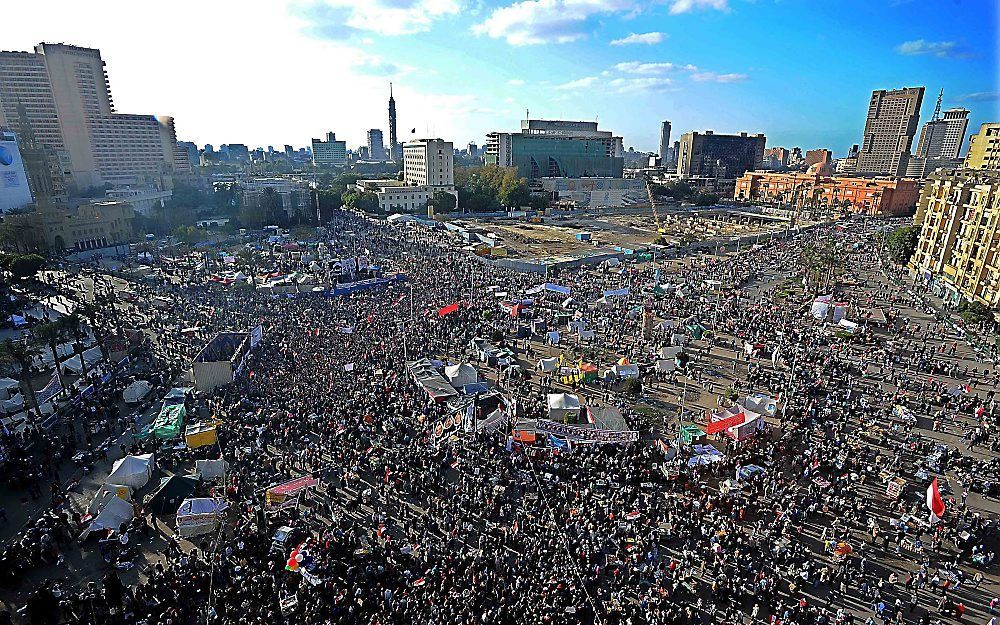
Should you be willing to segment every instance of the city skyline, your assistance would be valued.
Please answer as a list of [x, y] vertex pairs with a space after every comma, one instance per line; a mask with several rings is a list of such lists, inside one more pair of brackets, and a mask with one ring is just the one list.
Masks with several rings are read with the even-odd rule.
[[[471, 140], [482, 145], [487, 132], [514, 129], [529, 109], [533, 118], [595, 120], [624, 138], [625, 148], [656, 152], [660, 120], [671, 119], [674, 135], [694, 131], [765, 133], [768, 146], [826, 147], [839, 156], [862, 138], [866, 105], [873, 90], [923, 85], [930, 94], [945, 89], [944, 106], [969, 108], [969, 132], [997, 118], [995, 6], [983, 0], [964, 4], [960, 11], [947, 2], [886, 2], [838, 8], [731, 0], [674, 0], [648, 6], [625, 0], [534, 0], [465, 6], [459, 0], [353, 3], [332, 1], [262, 4], [239, 12], [231, 2], [199, 6], [190, 13], [134, 9], [142, 29], [128, 28], [128, 20], [95, 19], [85, 7], [67, 3], [12, 7], [12, 27], [3, 47], [27, 51], [42, 40], [101, 48], [119, 111], [141, 110], [176, 118], [178, 138], [202, 144], [302, 145], [332, 129], [353, 148], [365, 144], [369, 128], [389, 129], [385, 110], [390, 80], [394, 83], [401, 139], [442, 136], [461, 146]], [[929, 120], [935, 102], [926, 98], [919, 123]], [[192, 45], [177, 46], [180, 31]]]

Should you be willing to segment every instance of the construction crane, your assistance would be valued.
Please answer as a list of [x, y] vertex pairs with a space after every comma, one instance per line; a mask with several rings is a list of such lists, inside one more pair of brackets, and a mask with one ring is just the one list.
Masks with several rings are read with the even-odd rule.
[[668, 234], [667, 232], [662, 226], [658, 213], [654, 196], [652, 190], [650, 182], [647, 179], [646, 183], [647, 193], [652, 210], [658, 233], [662, 235]]

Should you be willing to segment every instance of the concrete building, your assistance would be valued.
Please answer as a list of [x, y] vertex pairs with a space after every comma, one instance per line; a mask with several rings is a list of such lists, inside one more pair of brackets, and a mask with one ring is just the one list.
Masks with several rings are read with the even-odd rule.
[[195, 143], [187, 141], [178, 141], [177, 145], [181, 154], [187, 158], [190, 167], [193, 168], [198, 166], [200, 162], [200, 156], [198, 147]]
[[763, 166], [768, 169], [779, 169], [787, 167], [789, 161], [790, 153], [788, 149], [778, 146], [770, 148], [765, 148], [763, 156]]
[[404, 181], [411, 185], [437, 187], [450, 190], [454, 189], [454, 150], [453, 143], [439, 139], [421, 139], [406, 143], [403, 148], [403, 163]]
[[435, 189], [428, 186], [414, 186], [402, 181], [377, 179], [379, 180], [359, 180], [355, 185], [361, 191], [373, 193], [378, 197], [379, 205], [379, 212], [384, 214], [399, 213], [426, 213], [428, 200], [432, 199]]
[[924, 87], [915, 87], [889, 91], [883, 90], [874, 90], [870, 100], [863, 137], [856, 167], [857, 174], [872, 175], [904, 176], [906, 168], [919, 119], [919, 113], [924, 93]]
[[[836, 177], [819, 173], [746, 172], [736, 183], [734, 198], [742, 201], [786, 204], [790, 206], [840, 209], [864, 214], [898, 216], [912, 213], [920, 193], [919, 184], [915, 180], [895, 178]], [[814, 169], [825, 164], [815, 164]]]
[[320, 139], [313, 138], [311, 142], [312, 146], [313, 164], [317, 166], [322, 166], [345, 167], [347, 163], [347, 156], [346, 141], [340, 141], [336, 140], [336, 135], [332, 132], [328, 132], [325, 141]]
[[104, 63], [98, 50], [68, 45], [40, 43], [33, 52], [0, 52], [0, 124], [15, 127], [27, 123], [39, 145], [65, 154], [70, 182], [76, 191], [108, 182], [119, 183], [150, 175], [164, 176], [167, 184], [179, 163], [187, 161], [179, 158], [172, 120], [146, 115], [123, 115], [115, 111]]
[[939, 95], [936, 107], [931, 120], [925, 123], [921, 130], [915, 154], [910, 158], [907, 167], [907, 176], [922, 179], [935, 170], [941, 168], [953, 169], [961, 166], [960, 152], [963, 144], [968, 124], [969, 110], [961, 108], [955, 108], [940, 112], [943, 90]]
[[81, 205], [76, 209], [68, 209], [45, 202], [39, 203], [37, 209], [31, 212], [4, 216], [4, 223], [9, 224], [17, 234], [17, 246], [20, 250], [59, 254], [123, 246], [127, 246], [133, 236], [132, 225], [134, 214], [130, 204], [110, 200]]
[[624, 150], [621, 137], [606, 131], [598, 130], [597, 122], [528, 119], [521, 122], [521, 131], [517, 133], [494, 132], [487, 135], [485, 164], [503, 167], [516, 167], [519, 176], [532, 180], [548, 177], [601, 177], [622, 178], [624, 169]]
[[983, 169], [995, 171], [1000, 171], [1000, 123], [984, 123], [977, 134], [970, 136], [969, 149], [964, 164], [965, 168], [976, 169]]
[[710, 178], [719, 180], [734, 181], [748, 171], [759, 169], [762, 165], [766, 139], [762, 133], [750, 136], [745, 132], [735, 135], [719, 135], [710, 130], [704, 133], [694, 132], [686, 133], [681, 137], [677, 168], [679, 178]]
[[106, 196], [109, 200], [128, 203], [136, 214], [148, 215], [164, 207], [166, 202], [172, 197], [172, 190], [162, 190], [155, 187], [135, 187], [127, 186], [106, 190]]
[[995, 309], [1000, 307], [1000, 171], [969, 169], [946, 170], [942, 169], [931, 174], [925, 183], [914, 222], [922, 227], [917, 247], [909, 266], [911, 273], [926, 284], [947, 302], [956, 306], [964, 301], [978, 302]]
[[818, 163], [826, 163], [833, 164], [832, 151], [825, 149], [814, 149], [806, 151], [805, 156], [805, 165], [808, 167]]
[[367, 134], [367, 159], [375, 161], [386, 161], [388, 156], [384, 145], [383, 132], [379, 129], [370, 129]]
[[658, 152], [661, 162], [667, 162], [668, 152], [671, 145], [670, 143], [671, 125], [670, 121], [663, 121], [661, 124], [660, 135], [659, 152]]
[[475, 157], [479, 156], [479, 146], [474, 142], [470, 141], [467, 146], [467, 155], [471, 157]]

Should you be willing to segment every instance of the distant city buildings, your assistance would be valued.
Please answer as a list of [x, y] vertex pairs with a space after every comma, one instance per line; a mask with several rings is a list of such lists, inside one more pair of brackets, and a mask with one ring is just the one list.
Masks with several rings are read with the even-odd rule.
[[374, 161], [386, 161], [388, 158], [384, 143], [383, 134], [380, 129], [370, 129], [367, 133], [367, 159]]
[[763, 134], [749, 135], [745, 132], [735, 135], [716, 134], [712, 131], [701, 132], [689, 132], [682, 135], [677, 163], [677, 175], [683, 179], [712, 179], [731, 183], [748, 171], [756, 170], [762, 167], [766, 139]]
[[924, 90], [923, 86], [889, 91], [883, 90], [875, 90], [871, 97], [862, 141], [856, 166], [857, 173], [868, 175], [878, 175], [901, 176], [905, 174], [913, 139], [916, 133]]
[[833, 164], [832, 151], [825, 149], [815, 149], [806, 151], [805, 156], [805, 166], [808, 167], [815, 164], [822, 163], [826, 163]]
[[[954, 170], [940, 169], [929, 175], [920, 197], [915, 221], [921, 228], [918, 245], [909, 265], [912, 274], [948, 303], [955, 306], [965, 302], [977, 302], [992, 308], [1000, 307], [1000, 174], [997, 170], [963, 169]], [[1000, 127], [996, 124], [984, 124], [984, 131], [987, 126]]]
[[[919, 184], [913, 180], [897, 178], [834, 177], [826, 173], [802, 173], [746, 172], [736, 183], [734, 199], [755, 202], [770, 202], [798, 207], [841, 209], [864, 214], [898, 216], [912, 213], [920, 192]], [[829, 162], [814, 163], [813, 169], [825, 166], [829, 170]]]
[[983, 169], [995, 171], [1000, 171], [1000, 123], [986, 123], [981, 125], [979, 132], [974, 135], [970, 136], [970, 143], [964, 166], [973, 169]]
[[953, 168], [962, 166], [959, 156], [967, 130], [969, 111], [961, 108], [954, 108], [941, 112], [941, 105], [943, 94], [943, 89], [939, 94], [935, 109], [931, 120], [925, 123], [921, 129], [915, 153], [907, 161], [906, 176], [921, 179], [940, 168]]
[[280, 198], [281, 208], [290, 220], [297, 215], [310, 215], [312, 208], [312, 194], [309, 185], [306, 181], [292, 178], [272, 177], [248, 177], [237, 180], [237, 187], [243, 207], [259, 208], [264, 206], [263, 197], [271, 191]]
[[520, 133], [492, 132], [487, 135], [485, 162], [489, 165], [517, 168], [518, 175], [533, 181], [547, 177], [599, 177], [622, 178], [624, 167], [624, 151], [621, 137], [599, 129], [597, 122], [552, 120], [535, 120], [527, 119], [522, 121]]
[[766, 148], [763, 155], [763, 167], [767, 169], [782, 169], [788, 166], [790, 154], [789, 150], [783, 147], [777, 146], [776, 147]]
[[160, 186], [171, 187], [173, 175], [190, 174], [190, 161], [178, 147], [172, 118], [147, 115], [122, 114], [115, 111], [104, 63], [99, 50], [61, 44], [40, 43], [33, 52], [0, 52], [0, 126], [6, 126], [20, 135], [28, 127], [37, 145], [54, 151], [56, 161], [65, 164], [64, 175], [68, 185], [78, 191], [108, 183], [127, 184], [155, 179]]
[[312, 159], [314, 165], [319, 166], [346, 167], [347, 162], [347, 156], [346, 141], [338, 141], [334, 132], [328, 132], [325, 141], [320, 139], [313, 138], [311, 142], [312, 146]]

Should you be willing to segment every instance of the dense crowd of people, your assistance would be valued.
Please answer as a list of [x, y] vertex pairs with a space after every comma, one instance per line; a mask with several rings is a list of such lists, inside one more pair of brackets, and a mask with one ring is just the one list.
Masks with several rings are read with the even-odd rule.
[[[163, 370], [178, 373], [200, 345], [180, 338], [181, 328], [198, 327], [202, 337], [223, 330], [263, 327], [263, 338], [237, 381], [200, 399], [206, 411], [221, 421], [218, 454], [230, 464], [223, 488], [231, 510], [220, 530], [183, 549], [176, 540], [154, 558], [135, 587], [123, 586], [114, 571], [83, 589], [45, 584], [32, 590], [25, 613], [31, 623], [268, 624], [688, 623], [927, 623], [997, 609], [980, 585], [994, 560], [996, 517], [965, 505], [968, 489], [995, 497], [1000, 463], [987, 450], [997, 444], [995, 389], [1000, 372], [989, 363], [969, 369], [955, 358], [956, 344], [943, 320], [922, 326], [895, 313], [908, 294], [898, 281], [867, 285], [848, 279], [878, 266], [864, 223], [822, 230], [845, 250], [844, 273], [837, 293], [858, 319], [880, 305], [890, 312], [884, 324], [867, 323], [855, 335], [832, 332], [786, 291], [787, 280], [798, 280], [799, 238], [776, 239], [729, 256], [696, 257], [656, 267], [646, 264], [574, 268], [548, 279], [571, 289], [573, 303], [557, 292], [526, 295], [540, 280], [455, 251], [442, 234], [343, 212], [329, 226], [325, 243], [333, 257], [364, 254], [378, 260], [383, 272], [403, 272], [408, 281], [336, 298], [268, 296], [250, 289], [224, 288], [194, 278], [133, 284], [140, 302], [160, 295], [170, 302], [162, 312], [133, 308], [131, 322], [149, 330]], [[528, 370], [529, 355], [547, 351], [543, 336], [518, 341], [520, 327], [539, 319], [552, 329], [569, 309], [598, 331], [593, 342], [561, 341], [567, 362], [641, 363], [645, 384], [671, 400], [669, 414], [657, 420], [641, 414], [629, 397], [594, 384], [578, 389], [588, 403], [617, 405], [641, 438], [635, 443], [554, 447], [511, 440], [511, 427], [434, 438], [430, 427], [449, 415], [408, 373], [407, 360], [469, 361], [471, 340], [481, 336], [519, 353]], [[779, 401], [769, 428], [746, 440], [714, 439], [723, 459], [704, 466], [688, 466], [689, 448], [679, 442], [677, 404], [685, 404], [689, 385], [720, 397], [762, 391]], [[61, 507], [33, 524], [21, 551], [7, 551], [20, 563], [27, 550], [45, 562], [72, 546], [72, 516]], [[545, 417], [545, 391], [560, 382], [529, 379], [502, 387], [513, 398], [510, 423]], [[275, 512], [264, 505], [265, 488], [305, 474], [321, 481], [294, 506]], [[678, 333], [687, 335], [688, 364], [667, 376], [646, 368]], [[928, 524], [924, 490], [934, 474], [952, 487], [944, 521]], [[154, 519], [147, 510], [128, 528], [135, 541], [149, 535]], [[514, 315], [498, 303], [491, 286], [529, 304]], [[929, 434], [935, 430], [963, 437], [962, 444], [943, 446]], [[643, 328], [647, 315], [677, 323], [669, 330]], [[885, 480], [903, 477], [906, 484], [898, 498], [887, 494]], [[481, 374], [502, 378], [504, 366], [477, 362]], [[299, 571], [285, 567], [292, 551], [306, 553]], [[292, 261], [262, 259], [278, 272], [295, 270]], [[292, 526], [295, 540], [272, 541], [277, 528]], [[696, 341], [690, 328], [698, 323], [712, 331]], [[630, 294], [614, 300], [604, 292], [626, 288]], [[438, 311], [458, 301], [458, 310], [444, 316]], [[731, 363], [731, 375], [715, 362]]]

